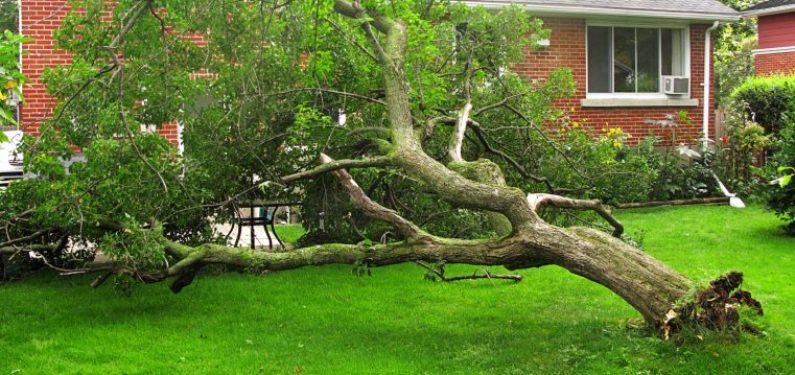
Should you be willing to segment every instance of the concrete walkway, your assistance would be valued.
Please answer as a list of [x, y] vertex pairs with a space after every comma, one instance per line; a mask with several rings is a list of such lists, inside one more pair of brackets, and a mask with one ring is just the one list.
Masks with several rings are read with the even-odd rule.
[[[247, 226], [243, 227], [238, 247], [250, 248], [252, 241], [252, 239], [255, 245], [254, 247], [268, 249], [271, 244], [274, 249], [280, 246], [273, 233], [268, 228], [267, 232], [263, 226], [255, 226], [253, 239], [251, 235], [251, 227]], [[219, 224], [214, 227], [217, 233], [224, 235], [231, 232], [232, 224]], [[237, 225], [236, 227], [235, 225], [228, 239], [227, 245], [234, 246], [238, 231]], [[269, 241], [268, 234], [270, 234], [270, 239]]]

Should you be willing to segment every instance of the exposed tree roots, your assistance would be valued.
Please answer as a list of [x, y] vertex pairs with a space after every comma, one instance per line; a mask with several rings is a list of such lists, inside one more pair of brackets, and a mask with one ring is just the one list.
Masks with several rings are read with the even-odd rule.
[[696, 293], [693, 300], [676, 307], [670, 311], [662, 329], [664, 335], [666, 339], [686, 328], [696, 328], [701, 327], [716, 331], [723, 331], [729, 329], [736, 329], [755, 331], [752, 327], [745, 327], [740, 324], [740, 307], [745, 306], [759, 315], [763, 315], [763, 309], [761, 303], [752, 297], [751, 293], [737, 288], [743, 283], [743, 274], [739, 272], [732, 272], [711, 282], [710, 286]]

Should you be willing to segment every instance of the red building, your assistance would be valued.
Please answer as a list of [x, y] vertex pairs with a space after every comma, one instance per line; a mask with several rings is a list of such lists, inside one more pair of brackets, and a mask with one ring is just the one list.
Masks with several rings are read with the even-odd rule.
[[758, 17], [758, 49], [754, 51], [756, 70], [757, 75], [784, 74], [795, 73], [795, 0], [772, 0], [755, 5], [745, 12], [745, 16]]
[[[67, 52], [55, 48], [55, 41], [53, 35], [53, 31], [60, 27], [64, 17], [71, 9], [67, 0], [21, 0], [20, 5], [20, 34], [32, 38], [33, 42], [23, 43], [22, 72], [31, 80], [24, 88], [25, 97], [26, 101], [20, 112], [20, 123], [24, 132], [36, 136], [42, 121], [50, 117], [55, 106], [55, 99], [46, 94], [46, 89], [40, 80], [41, 74], [49, 67], [71, 63], [71, 57]], [[180, 143], [179, 125], [175, 123], [162, 125], [158, 131], [166, 138], [175, 143]]]
[[[739, 19], [739, 14], [717, 0], [606, 0], [598, 2], [587, 0], [479, 0], [462, 2], [494, 9], [518, 3], [532, 14], [542, 18], [553, 33], [545, 48], [538, 51], [527, 51], [526, 60], [512, 68], [531, 79], [545, 79], [549, 72], [558, 67], [570, 67], [576, 80], [576, 96], [558, 104], [572, 112], [573, 120], [594, 128], [621, 127], [636, 140], [651, 133], [664, 133], [662, 128], [648, 124], [648, 120], [661, 120], [670, 114], [687, 110], [692, 122], [680, 126], [678, 131], [681, 139], [697, 140], [704, 135], [714, 138], [711, 66], [711, 31], [720, 22], [731, 22]], [[70, 55], [55, 48], [52, 33], [60, 24], [68, 9], [67, 0], [23, 0], [21, 4], [21, 33], [36, 40], [24, 46], [23, 71], [32, 81], [25, 89], [27, 102], [22, 110], [21, 121], [26, 132], [35, 135], [42, 120], [52, 115], [54, 100], [47, 96], [39, 78], [45, 67], [69, 63]], [[175, 142], [178, 138], [178, 126], [170, 125], [160, 131]]]

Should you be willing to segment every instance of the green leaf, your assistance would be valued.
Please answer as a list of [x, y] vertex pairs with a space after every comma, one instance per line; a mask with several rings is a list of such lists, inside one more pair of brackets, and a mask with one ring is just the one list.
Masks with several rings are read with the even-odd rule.
[[793, 175], [788, 175], [781, 177], [779, 181], [779, 185], [783, 188], [789, 185], [791, 182]]
[[16, 120], [10, 112], [5, 108], [0, 108], [0, 119], [4, 120], [1, 125], [17, 125], [17, 121]]

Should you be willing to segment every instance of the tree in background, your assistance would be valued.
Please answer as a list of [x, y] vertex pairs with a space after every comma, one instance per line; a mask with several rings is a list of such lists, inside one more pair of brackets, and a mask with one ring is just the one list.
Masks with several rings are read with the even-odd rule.
[[19, 27], [18, 20], [18, 0], [0, 0], [0, 31], [5, 31], [7, 30], [17, 34], [19, 32], [18, 27]]
[[[716, 102], [719, 107], [729, 104], [731, 94], [745, 79], [754, 75], [755, 70], [753, 52], [757, 44], [756, 19], [744, 18], [736, 22], [724, 24], [716, 31], [717, 36], [715, 41], [714, 64], [716, 92]], [[739, 11], [744, 10], [765, 0], [720, 0], [725, 4]]]

